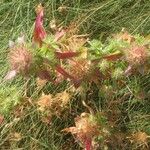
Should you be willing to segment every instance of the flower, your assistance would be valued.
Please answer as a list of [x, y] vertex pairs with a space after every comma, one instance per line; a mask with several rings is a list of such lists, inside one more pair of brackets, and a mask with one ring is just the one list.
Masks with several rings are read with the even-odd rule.
[[129, 64], [129, 65], [125, 71], [125, 74], [128, 75], [135, 69], [138, 69], [139, 72], [143, 74], [145, 70], [146, 65], [145, 65], [147, 61], [149, 56], [146, 46], [142, 46], [133, 44], [131, 47], [132, 48], [126, 49], [124, 50], [125, 56], [126, 59]]
[[47, 109], [49, 109], [52, 105], [52, 95], [51, 94], [47, 95], [43, 94], [38, 101], [37, 104], [39, 106], [39, 110], [43, 112], [44, 111]]
[[80, 80], [84, 80], [82, 79], [89, 73], [90, 65], [91, 65], [90, 61], [85, 60], [87, 59], [84, 59], [80, 60], [76, 60], [78, 61], [74, 60], [70, 60], [69, 63], [70, 61], [70, 66], [69, 70], [70, 74], [76, 77]]
[[150, 137], [150, 136], [147, 135], [147, 133], [139, 131], [137, 132], [136, 132], [130, 135], [132, 136], [128, 137], [131, 143], [135, 144], [136, 145], [141, 148], [146, 149], [150, 146], [148, 146], [148, 141]]
[[134, 46], [134, 45], [129, 49], [127, 49], [126, 58], [129, 63], [133, 65], [140, 65], [145, 63], [147, 59], [148, 55], [147, 50], [145, 46]]
[[9, 63], [10, 61], [11, 70], [15, 70], [17, 73], [21, 73], [26, 74], [28, 73], [32, 62], [32, 57], [31, 53], [30, 53], [25, 45], [18, 45], [14, 46], [14, 47], [10, 49], [10, 51], [8, 55]]
[[8, 54], [8, 60], [10, 64], [10, 70], [5, 77], [5, 80], [9, 80], [16, 76], [19, 72], [20, 73], [26, 76], [27, 75], [28, 75], [32, 62], [33, 58], [32, 59], [32, 55], [29, 51], [25, 43], [24, 36], [20, 37], [17, 37], [19, 38], [15, 41], [17, 42], [10, 41], [9, 43], [10, 51]]
[[81, 115], [76, 117], [75, 120], [75, 127], [70, 127], [63, 130], [63, 131], [67, 132], [71, 132], [74, 135], [76, 135], [77, 139], [85, 146], [86, 150], [91, 150], [92, 146], [92, 141], [94, 138], [94, 137], [99, 135], [99, 132], [97, 123], [92, 120], [92, 115], [88, 113], [82, 113]]
[[58, 93], [54, 95], [51, 94], [47, 95], [46, 95], [43, 93], [39, 99], [38, 98], [37, 105], [39, 107], [37, 107], [40, 112], [45, 114], [45, 115], [49, 114], [47, 115], [51, 116], [55, 115], [58, 116], [62, 115], [62, 111], [64, 111], [71, 99], [71, 94], [66, 91], [65, 91]]
[[114, 35], [115, 38], [119, 40], [126, 41], [129, 43], [131, 43], [135, 41], [134, 35], [133, 37], [130, 33], [127, 33], [129, 32], [124, 29], [126, 28], [123, 28], [121, 32], [118, 34]]

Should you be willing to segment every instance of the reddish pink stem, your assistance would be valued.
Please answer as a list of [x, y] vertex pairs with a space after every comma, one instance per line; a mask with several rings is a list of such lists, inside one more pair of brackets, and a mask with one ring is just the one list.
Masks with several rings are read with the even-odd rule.
[[92, 142], [91, 138], [87, 138], [85, 141], [85, 149], [88, 150], [92, 150]]
[[74, 79], [74, 77], [72, 76], [64, 70], [61, 66], [57, 65], [55, 69], [56, 69], [56, 71], [63, 75], [63, 76], [67, 78]]
[[111, 54], [107, 56], [104, 56], [103, 58], [109, 61], [115, 61], [120, 58], [121, 58], [122, 54], [120, 53], [118, 54]]
[[55, 52], [57, 58], [60, 59], [66, 59], [78, 56], [80, 54], [77, 52], [68, 51], [66, 52]]
[[72, 80], [75, 87], [78, 88], [79, 87], [81, 82], [77, 79], [65, 71], [61, 66], [57, 65], [55, 69], [56, 71], [63, 75], [63, 76]]
[[43, 10], [41, 10], [37, 15], [35, 22], [34, 35], [33, 40], [38, 43], [39, 43], [40, 47], [42, 45], [42, 41], [46, 36], [47, 35], [43, 26], [43, 19], [44, 13], [43, 15]]

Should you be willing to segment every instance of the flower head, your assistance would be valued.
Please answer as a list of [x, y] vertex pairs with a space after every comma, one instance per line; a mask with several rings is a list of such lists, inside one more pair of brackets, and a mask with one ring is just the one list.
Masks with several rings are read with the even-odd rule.
[[145, 46], [132, 46], [131, 48], [127, 50], [126, 57], [127, 61], [131, 64], [136, 65], [140, 65], [145, 63], [147, 59], [148, 55], [147, 50]]
[[70, 132], [74, 135], [76, 135], [77, 139], [85, 146], [86, 150], [91, 150], [92, 146], [92, 141], [95, 136], [99, 135], [99, 132], [97, 123], [92, 120], [91, 118], [92, 116], [90, 114], [86, 113], [82, 113], [81, 115], [76, 117], [75, 120], [75, 127], [72, 127], [64, 129], [63, 131]]
[[114, 35], [115, 38], [119, 40], [126, 41], [129, 43], [131, 43], [135, 41], [135, 38], [129, 33], [127, 33], [129, 32], [124, 29], [126, 28], [123, 28], [121, 32], [118, 34]]
[[11, 72], [10, 70], [5, 77], [6, 81], [7, 80], [11, 79], [17, 75], [17, 73], [22, 73], [23, 75], [27, 75], [29, 72], [32, 62], [32, 55], [29, 51], [26, 45], [25, 44], [24, 38], [23, 37], [19, 37], [16, 42], [9, 42], [10, 50], [9, 55], [8, 53], [8, 58], [10, 65]]
[[139, 131], [135, 133], [134, 133], [128, 138], [131, 140], [129, 141], [142, 149], [143, 147], [143, 149], [147, 149], [149, 146], [148, 145], [148, 141], [150, 137], [150, 136], [147, 135], [147, 133]]

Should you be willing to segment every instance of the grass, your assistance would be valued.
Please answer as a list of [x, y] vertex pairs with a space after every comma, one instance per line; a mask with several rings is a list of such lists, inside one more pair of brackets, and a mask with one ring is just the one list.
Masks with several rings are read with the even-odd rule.
[[[8, 49], [8, 41], [16, 39], [22, 32], [26, 34], [27, 40], [31, 40], [34, 24], [35, 15], [34, 8], [40, 2], [36, 0], [1, 0], [0, 5], [0, 32], [1, 30], [0, 39], [0, 72], [1, 76], [0, 91], [0, 108], [4, 108], [0, 110], [0, 111], [5, 117], [5, 121], [0, 127], [0, 149], [3, 150], [32, 150], [66, 150], [81, 149], [79, 145], [74, 140], [72, 136], [61, 132], [61, 130], [74, 124], [73, 119], [82, 112], [86, 112], [89, 110], [81, 104], [80, 96], [73, 97], [69, 107], [69, 113], [65, 112], [59, 116], [52, 117], [51, 125], [41, 122], [41, 115], [34, 104], [25, 98], [22, 99], [19, 97], [25, 93], [23, 89], [26, 85], [26, 81], [19, 77], [13, 81], [6, 83], [2, 81], [8, 69], [7, 57]], [[67, 26], [71, 21], [76, 21], [76, 27], [79, 27], [81, 33], [86, 33], [90, 34], [90, 38], [104, 39], [113, 33], [119, 32], [123, 27], [127, 28], [132, 34], [139, 33], [147, 36], [150, 32], [150, 2], [147, 0], [84, 0], [44, 0], [43, 3], [45, 8], [46, 14], [44, 26], [49, 30], [49, 21], [55, 19], [60, 24]], [[138, 143], [130, 143], [130, 140], [123, 140], [125, 139], [138, 131], [145, 132], [150, 136], [150, 106], [149, 102], [150, 92], [149, 88], [150, 76], [149, 74], [144, 76], [136, 76], [126, 79], [124, 87], [119, 87], [117, 83], [111, 80], [104, 84], [109, 86], [110, 89], [105, 88], [99, 89], [92, 85], [88, 88], [92, 91], [86, 93], [87, 103], [92, 109], [109, 114], [108, 118], [114, 119], [117, 123], [115, 129], [116, 131], [109, 144], [112, 149], [143, 149], [140, 147], [138, 148]], [[47, 93], [55, 93], [63, 91], [64, 86], [68, 87], [68, 85], [58, 86], [54, 86], [49, 83], [43, 90]], [[27, 92], [31, 97], [35, 99], [40, 95], [42, 91], [36, 88], [34, 78], [30, 85], [30, 91]], [[142, 97], [141, 90], [145, 93], [145, 98]], [[111, 91], [115, 93], [112, 97], [110, 97]], [[64, 7], [64, 10], [60, 11], [60, 7]], [[15, 109], [11, 108], [16, 105]], [[19, 132], [19, 135], [14, 134]]]

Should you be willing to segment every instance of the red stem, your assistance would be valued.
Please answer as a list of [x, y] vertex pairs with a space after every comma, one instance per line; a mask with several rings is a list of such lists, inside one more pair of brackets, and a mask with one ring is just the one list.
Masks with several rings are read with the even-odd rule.
[[56, 71], [63, 75], [63, 76], [72, 80], [75, 87], [78, 88], [80, 86], [81, 82], [81, 81], [77, 79], [65, 71], [61, 66], [57, 65], [55, 69]]
[[76, 52], [68, 51], [66, 52], [55, 52], [57, 58], [60, 59], [66, 59], [78, 56], [79, 54], [79, 52]]
[[43, 16], [43, 10], [40, 11], [42, 12], [37, 13], [36, 19], [35, 22], [34, 34], [33, 38], [34, 42], [40, 43], [39, 44], [41, 48], [42, 45], [42, 41], [46, 36], [47, 35], [45, 30], [43, 26], [43, 18], [44, 14]]
[[109, 61], [115, 61], [120, 58], [121, 58], [122, 54], [120, 53], [118, 54], [112, 54], [102, 57], [105, 59]]
[[92, 150], [92, 142], [91, 138], [87, 138], [85, 141], [85, 149], [88, 150]]
[[67, 78], [74, 79], [74, 77], [72, 76], [64, 70], [61, 66], [57, 65], [55, 69], [56, 69], [56, 71], [63, 75], [63, 76]]

